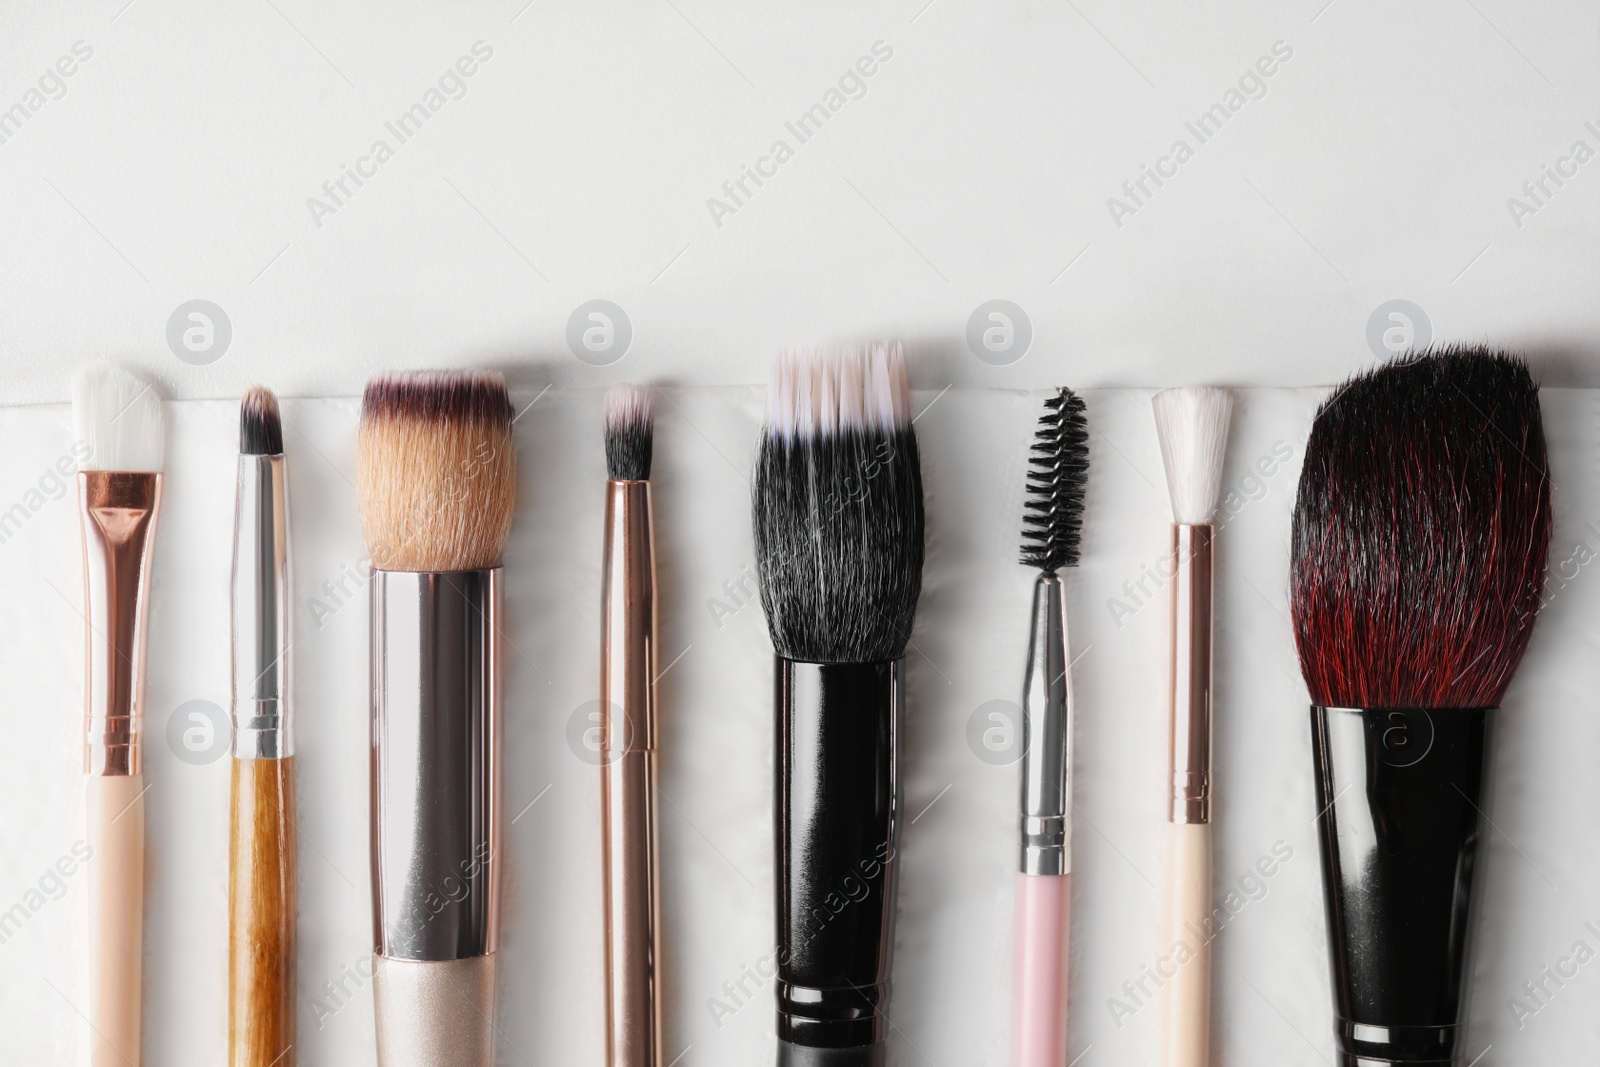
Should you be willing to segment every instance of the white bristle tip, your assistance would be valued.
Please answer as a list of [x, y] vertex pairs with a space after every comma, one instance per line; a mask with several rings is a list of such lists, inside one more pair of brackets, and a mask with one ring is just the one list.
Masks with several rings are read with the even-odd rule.
[[1209, 522], [1218, 505], [1230, 422], [1234, 399], [1230, 390], [1211, 387], [1183, 387], [1162, 391], [1154, 396], [1152, 403], [1169, 492], [1174, 523], [1197, 524]]
[[767, 418], [769, 431], [785, 440], [807, 440], [830, 437], [852, 430], [870, 430], [887, 433], [902, 429], [909, 424], [910, 396], [902, 347], [897, 341], [832, 352], [813, 351], [781, 353], [773, 362], [769, 392]]
[[646, 427], [650, 425], [652, 417], [652, 397], [650, 389], [636, 384], [625, 383], [612, 386], [607, 393], [605, 403], [605, 418], [608, 429], [620, 430], [625, 428]]
[[164, 453], [164, 418], [162, 400], [151, 382], [108, 362], [84, 366], [72, 380], [72, 404], [77, 437], [89, 446], [89, 456], [80, 463], [80, 469], [140, 472], [161, 471]]

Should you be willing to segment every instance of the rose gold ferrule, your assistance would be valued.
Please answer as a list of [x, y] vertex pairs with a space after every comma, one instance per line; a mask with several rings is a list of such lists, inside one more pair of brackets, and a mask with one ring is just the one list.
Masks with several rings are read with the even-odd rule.
[[607, 1067], [662, 1067], [662, 1006], [656, 793], [658, 733], [655, 700], [657, 637], [656, 579], [649, 481], [613, 480], [607, 482], [604, 537], [601, 688], [603, 746], [601, 752], [606, 981]]
[[85, 589], [85, 773], [95, 776], [126, 776], [140, 773], [148, 584], [161, 491], [161, 474], [153, 472], [79, 471], [78, 479]]
[[1211, 822], [1212, 706], [1212, 654], [1213, 546], [1215, 527], [1209, 524], [1172, 524], [1172, 555], [1174, 574], [1172, 584], [1171, 697], [1171, 799], [1169, 821], [1175, 823], [1202, 824]]

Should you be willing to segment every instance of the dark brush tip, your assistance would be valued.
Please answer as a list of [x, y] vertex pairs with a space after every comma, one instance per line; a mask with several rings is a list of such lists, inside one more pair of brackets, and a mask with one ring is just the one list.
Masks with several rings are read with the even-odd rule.
[[919, 453], [914, 432], [909, 425], [893, 429], [862, 428], [827, 437], [786, 439], [770, 426], [762, 434], [753, 481], [752, 516], [759, 591], [775, 651], [787, 659], [815, 663], [875, 663], [900, 659], [907, 645], [920, 592], [924, 551], [924, 512]]
[[363, 396], [363, 418], [510, 424], [514, 415], [504, 376], [497, 372], [463, 371], [418, 371], [377, 375], [369, 381]]
[[1088, 465], [1088, 429], [1083, 399], [1065, 387], [1046, 401], [1030, 456], [1020, 562], [1047, 572], [1078, 565]]
[[653, 418], [650, 392], [644, 388], [634, 385], [620, 385], [612, 388], [607, 395], [605, 425], [605, 448], [609, 478], [613, 480], [646, 480], [650, 478], [653, 456]]
[[1411, 355], [1353, 377], [1320, 407], [1308, 439], [1292, 526], [1291, 605], [1302, 670], [1313, 701], [1321, 705], [1357, 708], [1463, 708], [1497, 706], [1525, 651], [1540, 604], [1552, 525], [1548, 463], [1537, 388], [1523, 359], [1484, 347], [1448, 347]]
[[251, 386], [241, 398], [239, 427], [240, 435], [239, 452], [245, 455], [280, 455], [284, 451], [279, 404], [273, 392], [262, 386]]

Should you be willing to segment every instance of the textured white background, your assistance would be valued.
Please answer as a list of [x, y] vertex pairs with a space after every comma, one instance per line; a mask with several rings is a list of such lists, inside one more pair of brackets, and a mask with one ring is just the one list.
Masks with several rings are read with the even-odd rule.
[[[1330, 384], [1369, 356], [1366, 322], [1383, 303], [1402, 298], [1423, 307], [1437, 337], [1514, 343], [1536, 353], [1547, 382], [1598, 384], [1600, 159], [1587, 162], [1517, 227], [1506, 202], [1582, 139], [1599, 152], [1600, 12], [1583, 2], [1308, 0], [1192, 4], [949, 0], [740, 4], [693, 0], [318, 5], [301, 0], [105, 0], [60, 6], [8, 0], [0, 8], [0, 109], [19, 101], [80, 40], [94, 55], [0, 147], [0, 401], [65, 400], [66, 364], [104, 353], [137, 359], [177, 397], [226, 397], [261, 377], [291, 396], [354, 395], [371, 370], [436, 363], [517, 365], [530, 383], [607, 381], [566, 352], [565, 323], [579, 304], [603, 297], [624, 307], [636, 330], [626, 374], [709, 384], [758, 383], [775, 347], [883, 335], [905, 337], [925, 353], [917, 385], [1158, 385], [1205, 380], [1281, 385]], [[1001, 297], [1022, 306], [1034, 325], [1034, 350], [1011, 368], [988, 368], [965, 352], [964, 327], [979, 303]], [[220, 304], [234, 327], [230, 349], [210, 367], [188, 368], [166, 353], [165, 322], [192, 298]], [[804, 145], [785, 129], [880, 40], [894, 56]], [[493, 57], [404, 145], [385, 129], [480, 40]], [[1205, 145], [1186, 130], [1280, 40], [1293, 55]], [[1118, 228], [1106, 202], [1183, 138], [1196, 154]], [[718, 227], [706, 202], [784, 138], [795, 156]], [[306, 203], [384, 138], [395, 154], [319, 227]]]
[[[1435, 336], [1523, 347], [1548, 385], [1600, 385], [1599, 161], [1587, 162], [1518, 227], [1506, 201], [1600, 126], [1600, 16], [1590, 4], [1468, 0], [1397, 5], [1355, 0], [1199, 4], [906, 2], [736, 5], [687, 0], [422, 5], [97, 0], [91, 5], [0, 4], [0, 112], [21, 101], [78, 41], [93, 54], [0, 145], [0, 404], [0, 509], [21, 501], [72, 443], [64, 403], [73, 366], [108, 354], [140, 366], [175, 400], [227, 399], [257, 379], [289, 396], [299, 610], [303, 1064], [372, 1062], [367, 990], [327, 991], [367, 951], [365, 609], [361, 596], [315, 627], [309, 602], [362, 558], [351, 487], [355, 406], [352, 398], [373, 370], [481, 364], [506, 369], [520, 409], [550, 388], [518, 423], [524, 499], [511, 549], [508, 807], [522, 814], [510, 835], [502, 1064], [599, 1063], [596, 783], [564, 741], [569, 715], [595, 693], [600, 386], [628, 378], [665, 384], [657, 462], [668, 646], [665, 833], [672, 1047], [684, 1066], [762, 1063], [771, 1044], [768, 995], [717, 1021], [706, 1002], [770, 950], [769, 649], [757, 606], [715, 623], [707, 604], [750, 563], [745, 474], [768, 356], [780, 346], [889, 335], [910, 342], [928, 483], [929, 556], [914, 655], [907, 807], [920, 818], [906, 830], [894, 1060], [941, 1067], [1004, 1063], [1015, 773], [975, 759], [964, 736], [975, 707], [1018, 694], [1029, 576], [1013, 564], [1022, 456], [1038, 397], [1004, 390], [1226, 382], [1242, 386], [1325, 386], [1372, 360], [1368, 320], [1395, 298], [1420, 304]], [[1218, 1063], [1319, 1065], [1332, 1056], [1302, 687], [1283, 615], [1288, 517], [1301, 442], [1320, 390], [1244, 394], [1227, 484], [1257, 496], [1224, 530], [1219, 689], [1219, 893], [1281, 839], [1295, 856], [1230, 926], [1216, 955]], [[1166, 506], [1145, 391], [1091, 392], [1095, 461], [1084, 565], [1072, 592], [1080, 698], [1074, 1042], [1081, 1067], [1153, 1062], [1156, 1008], [1114, 1025], [1106, 1001], [1159, 952], [1165, 616], [1157, 605], [1115, 624], [1106, 602], [1165, 552]], [[148, 1061], [166, 1067], [220, 1063], [224, 1026], [226, 762], [190, 767], [165, 747], [168, 718], [189, 699], [227, 705], [226, 592], [235, 410], [225, 403], [177, 403], [152, 611]], [[1592, 1060], [1600, 984], [1588, 967], [1520, 1030], [1505, 1001], [1600, 923], [1594, 735], [1596, 579], [1573, 561], [1507, 703], [1474, 1008], [1482, 1066]], [[21, 901], [80, 835], [81, 584], [73, 507], [50, 500], [0, 552], [0, 910]], [[78, 1044], [80, 871], [0, 949], [0, 1061], [69, 1063]], [[1591, 392], [1546, 390], [1560, 514], [1553, 562], [1600, 552], [1600, 403]], [[635, 337], [621, 363], [597, 370], [568, 351], [568, 317], [597, 297], [624, 308]], [[1034, 342], [1013, 366], [980, 363], [963, 340], [973, 309], [997, 297], [1023, 307]], [[165, 336], [175, 308], [199, 298], [223, 308], [233, 339], [207, 366], [179, 362]], [[784, 130], [880, 40], [894, 56], [803, 146]], [[1279, 40], [1294, 54], [1206, 145], [1185, 130]], [[480, 40], [494, 55], [406, 144], [384, 130]], [[1105, 203], [1181, 137], [1197, 152], [1119, 228]], [[718, 227], [706, 202], [780, 137], [795, 156]], [[306, 204], [381, 137], [395, 155], [319, 227]], [[1253, 490], [1243, 479], [1282, 440], [1294, 456]]]
[[[1006, 1062], [1017, 769], [983, 763], [966, 740], [980, 705], [1019, 698], [1031, 575], [1014, 560], [1025, 450], [1040, 403], [1036, 394], [958, 389], [917, 395], [928, 512], [926, 581], [909, 654], [908, 743], [892, 1062], [899, 1067], [999, 1067]], [[668, 390], [659, 397], [656, 474], [663, 609], [663, 834], [669, 1046], [685, 1066], [745, 1067], [771, 1061], [771, 993], [733, 1000], [723, 988], [772, 952], [770, 648], [758, 603], [714, 613], [751, 561], [747, 478], [761, 412], [757, 388]], [[567, 743], [573, 715], [596, 696], [602, 460], [600, 391], [552, 389], [517, 421], [521, 501], [507, 557], [507, 812], [502, 1065], [600, 1064], [598, 779]], [[1312, 1067], [1332, 1059], [1332, 1039], [1305, 695], [1285, 618], [1288, 527], [1303, 438], [1321, 390], [1255, 390], [1242, 394], [1224, 483], [1234, 496], [1219, 536], [1216, 890], [1220, 900], [1280, 841], [1294, 854], [1227, 926], [1215, 950], [1215, 1063]], [[1167, 501], [1146, 391], [1097, 389], [1086, 396], [1094, 431], [1083, 564], [1069, 586], [1077, 690], [1073, 1050], [1084, 1067], [1153, 1063], [1159, 1048], [1159, 1007], [1117, 1021], [1108, 1001], [1160, 954], [1166, 743], [1167, 608], [1161, 594], [1141, 605], [1124, 592], [1167, 552]], [[1600, 587], [1587, 560], [1600, 554], [1600, 398], [1592, 389], [1544, 391], [1559, 514], [1552, 560], [1571, 580], [1554, 592], [1507, 703], [1496, 771], [1471, 1048], [1488, 1065], [1585, 1062], [1599, 1053], [1600, 973], [1592, 962], [1520, 1029], [1506, 1001], [1580, 940], [1598, 950], [1600, 862], [1587, 844], [1600, 830], [1600, 784], [1593, 774]], [[214, 1067], [224, 1058], [228, 762], [182, 763], [166, 739], [173, 713], [191, 699], [228, 706], [227, 596], [236, 414], [224, 401], [174, 403], [166, 498], [154, 571], [148, 692], [147, 1062], [165, 1067]], [[296, 577], [302, 1063], [314, 1067], [373, 1064], [370, 993], [363, 983], [327, 990], [368, 951], [365, 593], [323, 618], [312, 602], [363, 556], [352, 488], [356, 405], [347, 399], [287, 403]], [[81, 834], [81, 587], [75, 513], [70, 499], [46, 501], [0, 549], [0, 911], [22, 901]], [[82, 871], [0, 947], [0, 1063], [67, 1063], [80, 1040]], [[0, 409], [0, 504], [21, 500], [72, 441], [66, 407]]]

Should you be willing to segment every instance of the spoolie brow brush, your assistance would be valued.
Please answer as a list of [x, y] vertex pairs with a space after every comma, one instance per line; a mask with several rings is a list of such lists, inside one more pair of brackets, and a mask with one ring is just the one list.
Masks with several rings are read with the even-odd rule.
[[1070, 932], [1072, 731], [1073, 711], [1066, 606], [1061, 570], [1078, 564], [1088, 458], [1088, 434], [1083, 400], [1065, 387], [1047, 401], [1031, 451], [1021, 562], [1040, 571], [1034, 587], [1031, 631], [1023, 696], [1025, 750], [1022, 765], [1020, 871], [1017, 878], [1012, 1061], [1015, 1067], [1064, 1067], [1066, 1056], [1068, 941]]
[[233, 763], [231, 803], [229, 1049], [230, 1067], [295, 1067], [294, 965], [296, 890], [295, 793], [289, 662], [289, 569], [286, 473], [278, 401], [272, 392], [257, 385], [246, 392], [241, 403], [233, 578]]
[[922, 481], [900, 346], [879, 346], [865, 353], [781, 357], [774, 366], [767, 418], [757, 456], [752, 512], [760, 594], [776, 656], [776, 795], [778, 1064], [782, 1067], [880, 1067], [884, 1063], [895, 894], [900, 772], [906, 677], [903, 659], [920, 590], [924, 545]]
[[509, 394], [499, 374], [442, 372], [380, 376], [367, 384], [358, 443], [358, 488], [364, 534], [374, 570], [371, 579], [371, 828], [374, 935], [374, 1007], [380, 1067], [493, 1067], [499, 896], [502, 556], [511, 523], [516, 491]]
[[1309, 696], [1319, 842], [1340, 1067], [1466, 1063], [1467, 978], [1472, 972], [1472, 934], [1489, 822], [1487, 781], [1500, 705], [1526, 649], [1541, 605], [1552, 525], [1551, 487], [1538, 390], [1523, 360], [1505, 353], [1474, 347], [1436, 350], [1390, 362], [1349, 380], [1318, 409], [1307, 443], [1293, 520], [1290, 589], [1297, 649]]
[[608, 392], [605, 417], [605, 444], [608, 472], [604, 528], [601, 695], [606, 744], [601, 765], [604, 934], [606, 969], [606, 1060], [608, 1067], [663, 1067], [660, 949], [661, 927], [656, 814], [658, 724], [656, 710], [657, 614], [651, 484], [653, 425], [649, 392], [636, 385], [618, 385]]
[[1168, 859], [1164, 946], [1177, 946], [1178, 971], [1164, 984], [1164, 1067], [1205, 1067], [1209, 1057], [1210, 977], [1210, 940], [1205, 928], [1211, 911], [1212, 622], [1215, 526], [1210, 522], [1218, 504], [1233, 398], [1225, 389], [1189, 387], [1162, 391], [1152, 401], [1172, 509], [1171, 548], [1173, 566], [1170, 677], [1171, 708]]
[[150, 571], [162, 489], [164, 422], [161, 399], [148, 382], [114, 366], [100, 363], [83, 369], [73, 382], [73, 410], [79, 436], [91, 449], [78, 474], [85, 588], [87, 813], [91, 855], [89, 900], [91, 992], [88, 1015], [92, 1067], [138, 1067], [141, 1060], [140, 1028], [145, 816], [141, 752]]

